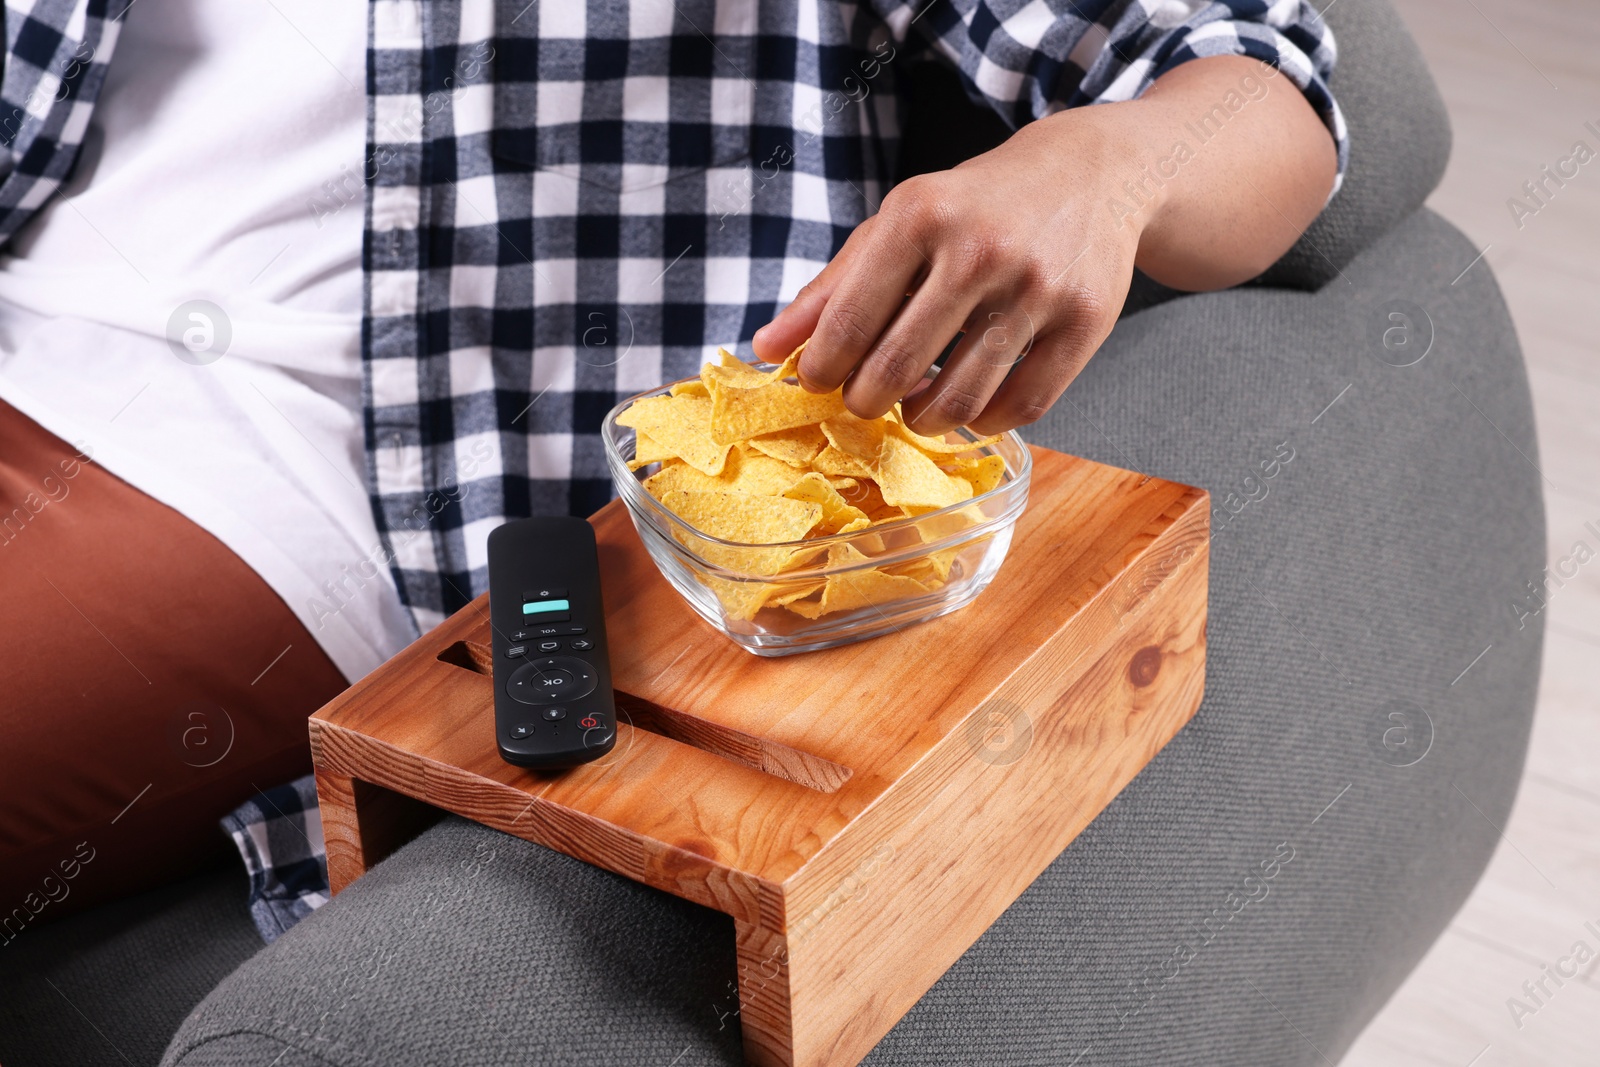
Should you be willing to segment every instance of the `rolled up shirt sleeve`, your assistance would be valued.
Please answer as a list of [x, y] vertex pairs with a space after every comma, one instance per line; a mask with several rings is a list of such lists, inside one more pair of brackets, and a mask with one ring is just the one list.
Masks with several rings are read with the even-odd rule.
[[874, 7], [897, 39], [920, 35], [961, 70], [974, 97], [987, 103], [1014, 127], [1066, 108], [1136, 99], [1164, 73], [1189, 60], [1218, 55], [1248, 55], [1274, 67], [1300, 89], [1335, 139], [1338, 162], [1337, 192], [1347, 167], [1349, 147], [1346, 124], [1328, 82], [1338, 57], [1334, 36], [1315, 8], [1303, 0], [1061, 0], [874, 0]]

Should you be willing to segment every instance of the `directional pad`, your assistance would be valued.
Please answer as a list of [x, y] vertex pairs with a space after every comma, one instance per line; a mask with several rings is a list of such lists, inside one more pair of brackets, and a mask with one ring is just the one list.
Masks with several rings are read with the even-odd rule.
[[533, 705], [554, 705], [579, 699], [592, 693], [598, 685], [597, 671], [587, 663], [574, 657], [558, 656], [530, 660], [513, 672], [506, 684], [507, 694], [518, 702]]

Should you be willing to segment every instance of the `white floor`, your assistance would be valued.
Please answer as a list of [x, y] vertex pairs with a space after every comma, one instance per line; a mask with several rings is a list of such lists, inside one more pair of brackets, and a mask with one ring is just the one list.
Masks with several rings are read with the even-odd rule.
[[[1430, 63], [1452, 115], [1456, 142], [1449, 172], [1429, 204], [1465, 230], [1486, 254], [1510, 302], [1530, 369], [1539, 429], [1539, 466], [1556, 488], [1547, 490], [1550, 562], [1569, 555], [1580, 539], [1599, 552], [1600, 513], [1600, 0], [1395, 0]], [[1485, 877], [1451, 927], [1358, 1041], [1345, 1061], [1346, 1067], [1434, 1064], [1461, 1067], [1600, 1064], [1600, 685], [1600, 560], [1599, 555], [1549, 599], [1544, 670], [1527, 772], [1504, 838]], [[1597, 155], [1519, 227], [1507, 202], [1547, 165], [1554, 167], [1581, 140]], [[1545, 970], [1559, 967], [1579, 977], [1558, 982]], [[1582, 965], [1573, 950], [1580, 940], [1588, 946]], [[1511, 997], [1526, 1005], [1514, 1017]]]

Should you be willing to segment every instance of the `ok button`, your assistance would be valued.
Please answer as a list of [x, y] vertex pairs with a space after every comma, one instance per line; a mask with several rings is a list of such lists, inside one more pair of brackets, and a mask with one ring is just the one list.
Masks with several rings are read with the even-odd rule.
[[552, 705], [580, 698], [594, 691], [598, 681], [594, 669], [588, 664], [573, 657], [544, 657], [526, 663], [515, 671], [507, 681], [507, 694], [518, 702], [534, 705]]
[[575, 680], [571, 674], [562, 670], [549, 670], [539, 677], [529, 682], [537, 692], [550, 692], [560, 694], [564, 694], [572, 691]]

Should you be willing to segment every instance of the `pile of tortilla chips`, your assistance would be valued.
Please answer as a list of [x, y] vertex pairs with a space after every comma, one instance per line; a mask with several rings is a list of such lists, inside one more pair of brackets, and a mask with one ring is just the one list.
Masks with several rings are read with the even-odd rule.
[[[917, 434], [902, 423], [898, 406], [884, 416], [866, 421], [846, 411], [840, 390], [816, 395], [790, 382], [804, 344], [777, 369], [763, 372], [720, 349], [721, 364], [706, 363], [699, 379], [679, 382], [665, 395], [641, 399], [616, 420], [637, 433], [632, 469], [661, 464], [642, 484], [651, 495], [696, 531], [738, 546], [702, 542], [679, 533], [679, 540], [716, 567], [756, 578], [749, 581], [698, 575], [717, 594], [729, 619], [750, 620], [764, 607], [782, 607], [807, 619], [915, 596], [943, 586], [964, 543], [907, 559], [903, 551], [918, 543], [940, 541], [984, 519], [978, 508], [961, 509], [928, 522], [808, 548], [791, 543], [854, 532], [957, 505], [997, 486], [1005, 474], [1001, 455], [969, 455], [999, 439], [950, 442]], [[819, 566], [843, 572], [784, 579], [784, 573]], [[891, 553], [898, 562], [881, 567], [855, 566]]]

